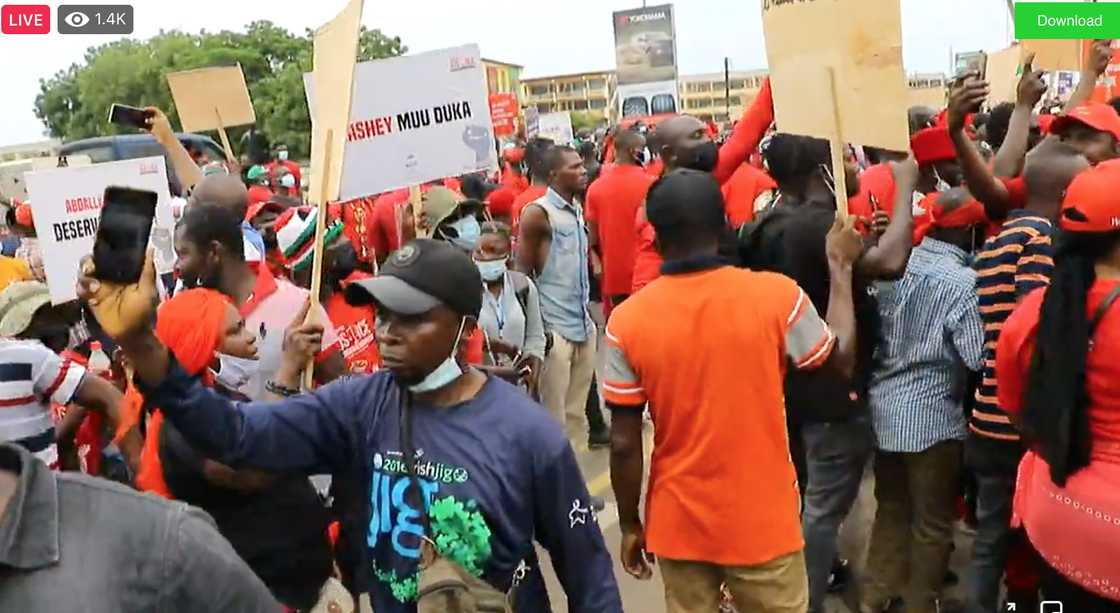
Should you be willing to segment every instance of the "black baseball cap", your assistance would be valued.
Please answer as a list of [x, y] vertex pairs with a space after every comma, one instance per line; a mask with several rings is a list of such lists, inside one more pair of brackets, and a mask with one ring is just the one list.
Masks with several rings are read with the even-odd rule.
[[416, 239], [404, 245], [389, 257], [376, 277], [353, 282], [347, 286], [345, 296], [348, 303], [357, 307], [377, 303], [394, 312], [409, 315], [423, 314], [442, 304], [463, 316], [478, 317], [482, 307], [482, 280], [477, 267], [467, 254], [447, 242], [428, 239]]

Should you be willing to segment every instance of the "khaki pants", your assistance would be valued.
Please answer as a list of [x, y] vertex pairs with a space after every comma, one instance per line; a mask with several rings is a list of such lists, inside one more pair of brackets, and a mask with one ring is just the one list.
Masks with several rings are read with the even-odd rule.
[[565, 339], [552, 331], [553, 344], [549, 353], [545, 360], [540, 383], [541, 402], [567, 431], [568, 422], [572, 421], [576, 429], [571, 431], [577, 434], [587, 430], [585, 407], [596, 364], [597, 339], [594, 333], [583, 343], [574, 343]]
[[803, 553], [799, 551], [764, 564], [753, 566], [723, 566], [704, 562], [680, 561], [658, 558], [657, 563], [660, 568], [666, 593], [667, 613], [712, 613], [718, 610], [721, 598], [720, 586], [725, 583], [738, 611], [746, 613], [806, 613], [808, 606], [808, 584]]
[[936, 611], [941, 588], [948, 567], [953, 537], [954, 504], [959, 485], [962, 445], [960, 441], [945, 441], [919, 453], [892, 453], [877, 451], [874, 462], [875, 492], [878, 505], [870, 540], [862, 607], [866, 610], [881, 611], [891, 597], [904, 597], [907, 611], [913, 613], [932, 613]]

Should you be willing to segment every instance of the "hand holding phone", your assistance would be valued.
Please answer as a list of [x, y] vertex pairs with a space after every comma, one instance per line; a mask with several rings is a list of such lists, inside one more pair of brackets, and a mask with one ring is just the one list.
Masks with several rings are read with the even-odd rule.
[[132, 127], [147, 131], [149, 130], [149, 120], [152, 114], [149, 110], [117, 103], [113, 103], [109, 111], [108, 122], [127, 127]]
[[158, 197], [155, 192], [112, 186], [104, 191], [103, 204], [93, 252], [96, 279], [122, 284], [132, 284], [138, 282], [142, 274]]

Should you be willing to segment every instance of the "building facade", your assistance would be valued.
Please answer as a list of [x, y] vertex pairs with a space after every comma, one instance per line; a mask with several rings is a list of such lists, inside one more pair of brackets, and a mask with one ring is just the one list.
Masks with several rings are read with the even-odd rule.
[[535, 107], [542, 113], [563, 111], [586, 112], [597, 118], [611, 119], [616, 93], [616, 80], [614, 71], [591, 72], [549, 76], [521, 80], [521, 101], [524, 106]]
[[488, 93], [493, 94], [511, 93], [521, 99], [521, 74], [523, 67], [519, 65], [483, 58], [482, 62], [486, 77]]
[[679, 79], [681, 106], [681, 112], [706, 120], [711, 120], [718, 123], [738, 119], [746, 108], [756, 97], [767, 75], [765, 69], [751, 71], [732, 71], [726, 76], [723, 72], [693, 75], [682, 75]]

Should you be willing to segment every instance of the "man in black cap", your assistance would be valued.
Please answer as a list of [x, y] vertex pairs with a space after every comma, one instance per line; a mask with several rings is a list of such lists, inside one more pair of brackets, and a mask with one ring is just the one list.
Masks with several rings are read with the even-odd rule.
[[[268, 389], [286, 398], [278, 402], [233, 404], [186, 375], [150, 328], [155, 276], [149, 260], [140, 283], [122, 287], [93, 279], [92, 261], [85, 261], [78, 291], [136, 367], [136, 380], [143, 393], [203, 453], [230, 466], [312, 474], [327, 473], [361, 491], [366, 513], [349, 519], [344, 534], [361, 536], [342, 543], [359, 561], [353, 583], [358, 593], [368, 593], [377, 613], [410, 613], [416, 610], [418, 562], [422, 537], [431, 538], [444, 555], [503, 592], [522, 577], [515, 595], [515, 611], [551, 610], [533, 551], [534, 539], [549, 550], [572, 612], [620, 612], [622, 608], [611, 564], [574, 454], [559, 426], [518, 388], [465, 366], [463, 350], [481, 309], [481, 276], [469, 256], [447, 243], [422, 239], [406, 244], [389, 258], [376, 278], [351, 283], [346, 294], [353, 304], [377, 304], [377, 340], [385, 368], [373, 375], [352, 377], [302, 395], [295, 388], [300, 359], [281, 367]], [[288, 330], [285, 341], [313, 356], [323, 329], [308, 324]], [[419, 479], [419, 492], [408, 474], [411, 462]], [[411, 425], [410, 445], [402, 439], [402, 426]]]
[[[738, 610], [759, 613], [804, 613], [809, 603], [800, 523], [797, 481], [786, 434], [783, 377], [786, 369], [808, 370], [827, 368], [849, 374], [855, 363], [855, 321], [852, 303], [852, 266], [864, 247], [850, 220], [836, 220], [826, 238], [832, 295], [823, 319], [798, 284], [788, 277], [731, 267], [718, 256], [719, 240], [726, 224], [720, 187], [710, 173], [688, 169], [669, 172], [650, 187], [646, 203], [647, 217], [656, 230], [658, 250], [664, 260], [660, 276], [613, 311], [608, 326], [604, 388], [611, 419], [611, 474], [623, 534], [620, 559], [627, 572], [640, 579], [650, 578], [649, 555], [658, 558], [669, 611], [715, 611], [720, 603], [720, 584], [726, 585]], [[657, 432], [646, 498], [646, 529], [638, 510], [643, 471], [642, 409], [647, 406]]]

